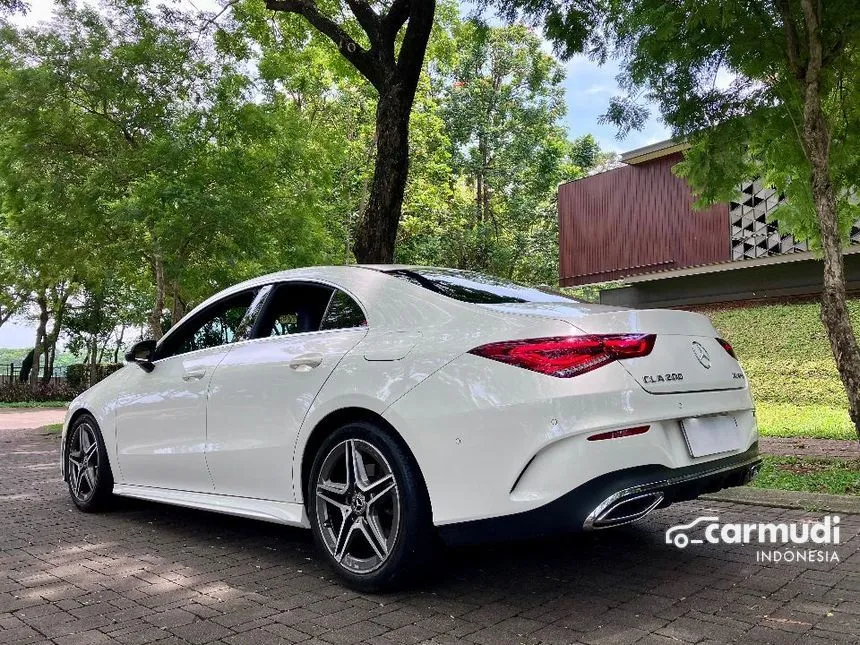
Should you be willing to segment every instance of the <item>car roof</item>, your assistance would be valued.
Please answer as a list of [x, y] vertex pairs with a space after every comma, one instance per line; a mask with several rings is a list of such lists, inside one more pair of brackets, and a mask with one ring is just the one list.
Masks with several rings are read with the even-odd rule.
[[356, 269], [384, 272], [399, 270], [412, 270], [420, 268], [427, 268], [416, 265], [398, 264], [349, 264], [347, 265], [329, 265], [305, 267], [280, 271], [260, 276], [240, 283], [243, 287], [252, 286], [261, 281], [266, 281], [286, 279], [292, 279], [311, 276], [322, 278], [330, 277], [335, 278], [343, 276], [345, 272], [350, 272]]
[[165, 336], [170, 334], [183, 322], [215, 302], [246, 289], [281, 281], [306, 279], [332, 282], [341, 288], [350, 286], [342, 284], [344, 280], [353, 277], [352, 282], [365, 282], [359, 277], [360, 272], [373, 271], [381, 273], [386, 271], [418, 268], [412, 265], [394, 264], [353, 264], [348, 265], [314, 266], [285, 270], [262, 275], [233, 285], [214, 294], [196, 306], [166, 332]]

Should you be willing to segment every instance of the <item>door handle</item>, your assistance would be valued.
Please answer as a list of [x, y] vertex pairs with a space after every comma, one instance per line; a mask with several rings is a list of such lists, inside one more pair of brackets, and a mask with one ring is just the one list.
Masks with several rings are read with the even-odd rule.
[[296, 371], [300, 371], [305, 372], [317, 367], [322, 363], [324, 356], [320, 353], [308, 353], [294, 358], [289, 364], [290, 368]]
[[185, 372], [182, 377], [184, 381], [188, 381], [199, 380], [203, 378], [207, 372], [204, 368], [199, 370], [193, 370]]

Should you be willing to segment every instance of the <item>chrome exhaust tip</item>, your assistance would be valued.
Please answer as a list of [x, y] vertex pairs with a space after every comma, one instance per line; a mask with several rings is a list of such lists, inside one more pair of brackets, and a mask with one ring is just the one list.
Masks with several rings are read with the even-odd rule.
[[623, 493], [617, 493], [609, 497], [596, 507], [587, 517], [582, 527], [586, 530], [590, 530], [615, 527], [630, 523], [643, 518], [657, 508], [664, 499], [663, 491], [654, 491], [624, 496]]

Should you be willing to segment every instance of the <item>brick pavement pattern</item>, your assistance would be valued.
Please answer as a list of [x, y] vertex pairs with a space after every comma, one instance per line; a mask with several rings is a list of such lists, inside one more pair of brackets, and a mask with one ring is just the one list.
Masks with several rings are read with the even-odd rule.
[[787, 521], [821, 517], [800, 511], [709, 502], [681, 504], [656, 513], [641, 524], [606, 532], [546, 541], [458, 549], [447, 553], [436, 577], [420, 587], [386, 595], [357, 594], [339, 585], [314, 550], [309, 531], [128, 500], [107, 514], [85, 515], [74, 509], [58, 471], [57, 438], [32, 430], [0, 430], [0, 644], [209, 644], [472, 643], [491, 645], [510, 643], [660, 644], [697, 643], [860, 643], [860, 516], [843, 516], [839, 564], [757, 564], [753, 546], [692, 545], [681, 551], [664, 543], [664, 529], [704, 514], [719, 515], [722, 521]]

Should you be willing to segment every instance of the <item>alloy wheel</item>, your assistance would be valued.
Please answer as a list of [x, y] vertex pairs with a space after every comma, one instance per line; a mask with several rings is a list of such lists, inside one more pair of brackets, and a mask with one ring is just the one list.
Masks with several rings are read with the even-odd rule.
[[365, 574], [376, 570], [386, 562], [397, 540], [401, 519], [400, 495], [395, 477], [390, 465], [381, 452], [369, 442], [359, 439], [348, 439], [335, 445], [324, 460], [315, 484], [316, 522], [326, 547], [335, 560], [348, 571], [358, 574]]
[[68, 460], [69, 484], [72, 495], [81, 503], [85, 503], [91, 500], [97, 489], [99, 470], [99, 456], [98, 443], [94, 428], [88, 423], [84, 422], [78, 425], [75, 429], [69, 444]]

